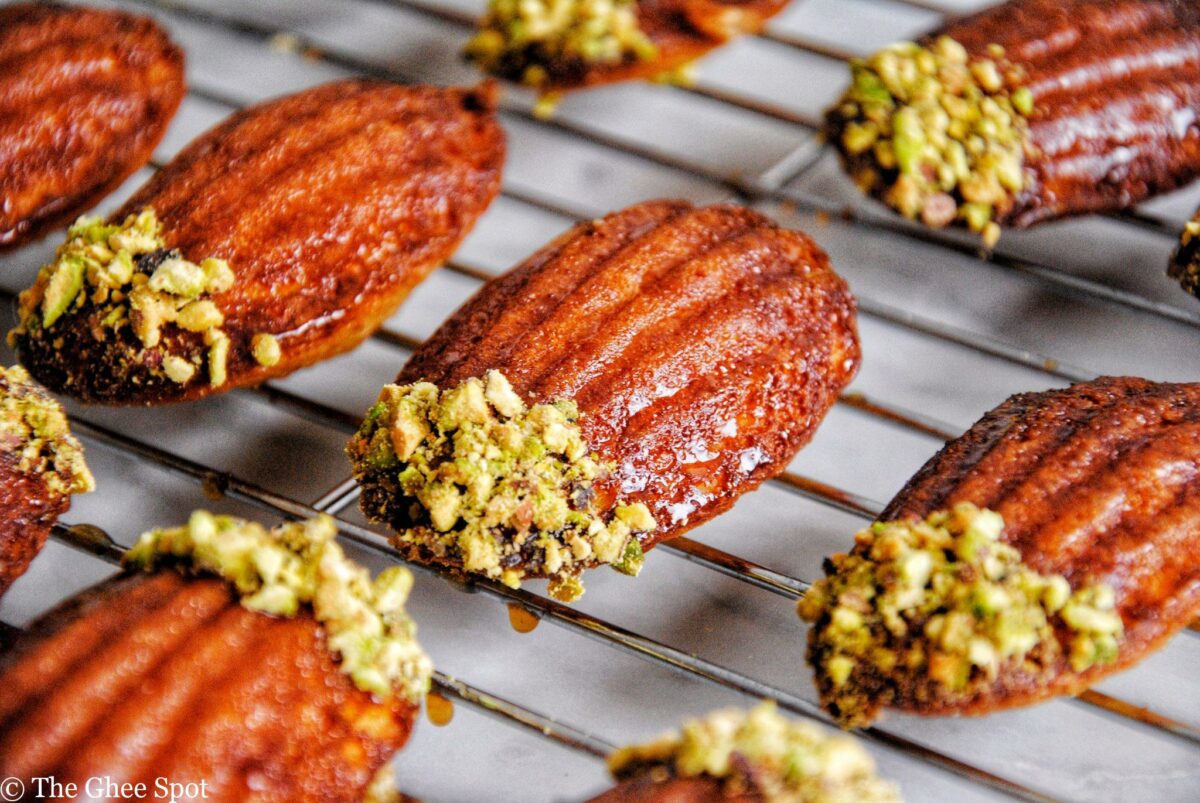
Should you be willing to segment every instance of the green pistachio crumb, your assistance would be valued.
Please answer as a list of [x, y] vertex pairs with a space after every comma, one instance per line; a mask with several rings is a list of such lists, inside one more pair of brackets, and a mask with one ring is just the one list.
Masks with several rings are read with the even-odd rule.
[[0, 369], [0, 445], [4, 454], [14, 461], [16, 470], [22, 474], [41, 476], [49, 492], [62, 496], [93, 491], [94, 480], [85, 462], [82, 446], [70, 432], [66, 414], [61, 405], [32, 380], [25, 368], [15, 366]]
[[177, 355], [167, 355], [163, 360], [163, 368], [164, 372], [170, 380], [178, 384], [185, 384], [191, 380], [195, 373], [196, 367], [192, 362], [185, 358]]
[[206, 335], [205, 340], [209, 347], [208, 356], [208, 366], [211, 387], [219, 387], [225, 384], [227, 377], [227, 365], [230, 346], [230, 341], [227, 335], [219, 330], [210, 330]]
[[1032, 114], [1034, 107], [1034, 98], [1031, 90], [1027, 87], [1020, 87], [1012, 93], [1011, 100], [1014, 107], [1022, 116], [1027, 117]]
[[557, 576], [551, 578], [548, 584], [548, 593], [557, 600], [564, 602], [573, 602], [582, 597], [584, 590], [581, 580], [576, 576]]
[[696, 86], [698, 82], [698, 65], [696, 61], [688, 61], [673, 68], [656, 74], [652, 80], [656, 83], [672, 86], [688, 88]]
[[[1094, 583], [1073, 591], [1064, 576], [1039, 574], [1023, 563], [1019, 552], [1002, 541], [1004, 522], [999, 513], [962, 503], [918, 521], [877, 522], [856, 536], [854, 550], [832, 557], [826, 573], [797, 604], [800, 617], [814, 625], [809, 644], [809, 661], [816, 667], [825, 705], [847, 726], [863, 726], [904, 687], [931, 681], [940, 700], [968, 699], [990, 686], [1001, 672], [1049, 673], [1064, 659], [1075, 673], [1114, 660], [1124, 632], [1111, 587]], [[1060, 641], [1059, 629], [1070, 636]]]
[[75, 255], [69, 255], [58, 263], [47, 283], [42, 311], [42, 326], [48, 328], [52, 326], [78, 296], [83, 287], [85, 271], [85, 265], [82, 257]]
[[236, 278], [231, 268], [225, 260], [214, 258], [206, 258], [199, 264], [204, 273], [208, 292], [215, 294], [225, 292], [234, 286]]
[[418, 703], [429, 689], [432, 664], [415, 639], [415, 625], [404, 610], [413, 582], [411, 572], [402, 566], [385, 569], [372, 581], [368, 571], [346, 557], [336, 540], [336, 525], [325, 515], [306, 521], [285, 523], [269, 531], [258, 523], [196, 510], [184, 527], [152, 530], [142, 535], [124, 559], [127, 567], [149, 571], [169, 566], [217, 575], [236, 588], [245, 607], [271, 615], [293, 617], [307, 606], [322, 626], [328, 648], [338, 656], [339, 667], [360, 689], [384, 698], [397, 695]]
[[176, 322], [180, 327], [188, 331], [203, 333], [220, 328], [224, 323], [224, 316], [213, 302], [209, 300], [197, 300], [188, 304], [178, 311]]
[[229, 340], [222, 329], [226, 319], [213, 297], [232, 288], [237, 278], [226, 261], [210, 257], [194, 264], [177, 251], [168, 249], [154, 209], [147, 208], [114, 225], [94, 217], [81, 217], [68, 231], [67, 241], [59, 247], [53, 263], [43, 266], [33, 286], [20, 294], [19, 326], [9, 334], [9, 344], [19, 346], [22, 336], [44, 336], [54, 343], [53, 329], [66, 312], [79, 312], [98, 337], [112, 336], [128, 327], [134, 340], [125, 359], [145, 366], [158, 365], [162, 376], [180, 385], [192, 381], [202, 360], [196, 344], [162, 337], [169, 330], [201, 334], [206, 345], [210, 385], [225, 385]]
[[577, 65], [615, 65], [653, 59], [658, 50], [639, 27], [636, 0], [491, 0], [479, 30], [466, 46], [464, 54], [483, 70], [516, 80], [540, 90], [549, 89], [556, 72]]
[[206, 290], [206, 277], [202, 268], [198, 265], [178, 257], [173, 257], [165, 260], [158, 266], [150, 277], [148, 283], [149, 288], [156, 292], [187, 299], [194, 299]]
[[542, 93], [537, 99], [534, 105], [532, 112], [536, 119], [545, 121], [553, 119], [555, 113], [562, 100], [562, 93], [548, 91]]
[[839, 144], [853, 179], [864, 191], [875, 194], [905, 216], [938, 228], [959, 221], [981, 235], [988, 246], [994, 245], [1001, 232], [995, 220], [1008, 210], [1028, 183], [1024, 167], [1029, 118], [1036, 112], [1033, 92], [1022, 84], [1024, 72], [1006, 60], [1002, 49], [990, 48], [986, 57], [973, 59], [961, 44], [944, 35], [926, 47], [909, 41], [895, 44], [864, 60], [853, 60], [851, 86], [827, 116], [833, 141]]
[[577, 575], [584, 569], [605, 563], [627, 574], [637, 574], [644, 558], [638, 536], [656, 530], [655, 520], [645, 504], [617, 502], [610, 512], [593, 508], [593, 484], [612, 469], [590, 452], [578, 426], [579, 410], [569, 401], [527, 405], [502, 373], [491, 370], [484, 379], [471, 379], [445, 391], [429, 383], [385, 386], [348, 448], [363, 495], [363, 510], [374, 520], [389, 523], [398, 531], [392, 541], [413, 558], [447, 564], [466, 573], [479, 574], [516, 588], [525, 576], [548, 577], [552, 595], [565, 600], [577, 599], [584, 591]]
[[896, 787], [878, 777], [870, 754], [855, 740], [847, 735], [831, 733], [813, 724], [789, 721], [778, 713], [773, 702], [764, 702], [747, 712], [735, 709], [722, 710], [685, 723], [680, 733], [670, 733], [648, 744], [622, 748], [609, 756], [608, 765], [616, 780], [644, 777], [687, 778], [703, 776], [719, 780], [730, 797], [759, 799], [776, 803], [892, 803], [901, 800]]
[[277, 338], [273, 335], [268, 333], [261, 333], [254, 335], [251, 341], [252, 355], [259, 364], [265, 367], [275, 366], [281, 358], [281, 348]]
[[639, 541], [635, 538], [630, 538], [620, 560], [612, 565], [614, 569], [624, 574], [635, 576], [639, 574], [644, 564], [644, 552]]

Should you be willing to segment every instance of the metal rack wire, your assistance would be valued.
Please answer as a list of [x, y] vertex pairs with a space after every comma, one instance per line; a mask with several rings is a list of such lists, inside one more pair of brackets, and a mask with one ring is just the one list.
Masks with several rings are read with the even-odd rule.
[[[512, 589], [492, 581], [477, 580], [471, 586], [506, 604], [515, 604], [559, 624], [608, 644], [757, 698], [774, 700], [786, 711], [822, 721], [829, 721], [816, 704], [797, 696], [550, 599], [519, 589]], [[323, 513], [334, 514], [353, 501], [353, 494], [325, 494], [331, 501], [321, 508], [292, 499], [170, 453], [75, 416], [74, 431], [91, 442], [119, 449], [201, 483], [218, 475], [223, 492], [275, 514], [292, 517], [310, 517]], [[881, 727], [872, 727], [860, 732], [864, 737], [934, 765], [946, 771], [1027, 801], [1051, 799], [1014, 781], [987, 772], [930, 749]], [[550, 719], [513, 704], [499, 703], [499, 698], [484, 692], [463, 699], [522, 725], [530, 721], [550, 723]], [[382, 537], [372, 530], [339, 518], [337, 522], [341, 537], [369, 551], [395, 559]], [[121, 550], [96, 528], [86, 527], [83, 541], [75, 528], [59, 527], [54, 536], [94, 552], [119, 555]], [[546, 725], [550, 738], [580, 749], [604, 743], [580, 729]], [[424, 571], [443, 575], [439, 570], [420, 567]], [[446, 687], [445, 678], [440, 677], [439, 688]], [[483, 704], [480, 695], [494, 702]]]
[[[501, 107], [504, 116], [705, 181], [745, 203], [785, 204], [792, 209], [835, 217], [845, 225], [876, 233], [884, 232], [951, 254], [976, 256], [976, 245], [960, 237], [919, 229], [870, 209], [849, 209], [799, 185], [824, 156], [820, 149], [800, 148], [769, 170], [755, 176], [725, 175], [686, 158], [610, 134], [575, 120], [538, 118], [527, 100], [510, 96]], [[815, 704], [801, 696], [600, 618], [532, 593], [481, 581], [474, 588], [504, 604], [515, 605], [601, 643], [746, 695], [772, 698], [793, 714], [828, 721]], [[309, 516], [319, 511], [339, 516], [357, 499], [353, 482], [343, 480], [310, 504], [160, 448], [97, 423], [86, 414], [75, 418], [76, 430], [85, 440], [121, 452], [281, 516]], [[216, 33], [268, 44], [283, 31], [302, 56], [345, 70], [408, 83], [428, 79], [259, 21], [251, 12], [212, 11], [182, 0], [132, 0], [123, 3], [161, 14], [164, 21], [184, 20], [210, 28]], [[885, 324], [971, 352], [983, 359], [1006, 362], [1058, 382], [1091, 378], [1092, 372], [1015, 344], [858, 294], [861, 313]], [[1200, 329], [1199, 312], [1066, 273], [1055, 266], [999, 251], [983, 263], [996, 270], [1015, 272], [1050, 293], [1107, 305], [1173, 325]], [[601, 756], [612, 746], [583, 727], [573, 726], [455, 678], [437, 676], [440, 693], [586, 754]], [[862, 733], [864, 737], [886, 748], [992, 791], [1030, 800], [1052, 799], [1032, 785], [986, 770], [902, 734], [885, 724]], [[683, 537], [660, 547], [704, 568], [789, 600], [807, 588], [806, 581], [697, 541]], [[1200, 747], [1198, 727], [1093, 690], [1078, 701], [1159, 735]], [[849, 393], [839, 403], [875, 420], [942, 441], [961, 429], [935, 417], [858, 393]], [[827, 507], [864, 519], [872, 518], [882, 506], [859, 494], [790, 470], [776, 480], [777, 486]], [[319, 400], [272, 384], [245, 393], [327, 428], [348, 432], [357, 426], [356, 418]], [[812, 133], [819, 120], [717, 87], [702, 84], [692, 88], [664, 88], [781, 122]], [[587, 204], [570, 204], [505, 184], [505, 198], [568, 221], [596, 214]], [[119, 558], [120, 548], [95, 527], [63, 526], [54, 531], [57, 539], [109, 561]], [[461, 28], [471, 25], [471, 16], [426, 0], [363, 0], [369, 4], [421, 14]], [[337, 519], [343, 537], [388, 560], [396, 559], [379, 534], [343, 517]], [[767, 32], [762, 39], [831, 60], [851, 57], [847, 51], [787, 34]], [[1164, 235], [1174, 231], [1171, 222], [1145, 212], [1113, 216], [1117, 223]], [[193, 82], [191, 95], [230, 110], [242, 104], [220, 88]], [[387, 327], [375, 335], [375, 341], [409, 351], [420, 343], [415, 335]], [[456, 274], [480, 282], [493, 274], [488, 268], [456, 260], [445, 267]], [[924, 0], [898, 0], [913, 7], [942, 9]]]
[[[806, 210], [838, 215], [848, 222], [884, 229], [893, 233], [968, 254], [978, 253], [978, 245], [943, 233], [933, 232], [889, 218], [846, 208], [814, 194], [784, 187], [817, 163], [815, 158], [775, 181], [717, 174], [676, 155], [658, 153], [617, 140], [584, 127], [553, 120], [540, 120], [544, 125], [560, 127], [569, 133], [597, 143], [621, 149], [664, 165], [688, 172], [726, 187], [739, 196], [755, 200], [789, 201]], [[1110, 301], [1133, 309], [1200, 326], [1200, 314], [1174, 305], [1158, 303], [1096, 283], [1074, 279], [1047, 265], [1017, 258], [1000, 249], [988, 255], [992, 264], [1024, 272], [1069, 291]], [[677, 86], [676, 90], [702, 96], [810, 129], [820, 129], [821, 121], [703, 87]], [[467, 29], [474, 27], [473, 16], [430, 5], [424, 0], [370, 0], [375, 2], [425, 13]], [[792, 48], [839, 61], [848, 61], [854, 54], [792, 36], [764, 33], [760, 37]], [[380, 74], [379, 68], [352, 55], [311, 46], [306, 51], [360, 72]], [[1176, 236], [1179, 226], [1150, 215], [1114, 214], [1113, 219], [1146, 227], [1164, 235]], [[392, 70], [383, 70], [380, 77], [411, 82], [415, 79]], [[532, 111], [523, 107], [511, 110], [538, 122]], [[248, 32], [256, 29], [243, 21], [238, 23]], [[870, 311], [875, 305], [869, 302], [862, 304], [864, 311]], [[1054, 361], [1042, 360], [1041, 365], [1053, 365]]]

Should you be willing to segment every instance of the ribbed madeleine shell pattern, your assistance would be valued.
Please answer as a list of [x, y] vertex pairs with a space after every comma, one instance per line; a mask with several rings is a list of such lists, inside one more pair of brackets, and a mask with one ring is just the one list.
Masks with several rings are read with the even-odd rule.
[[[505, 149], [503, 133], [494, 115], [496, 86], [468, 89], [404, 86], [369, 80], [347, 80], [328, 84], [240, 111], [190, 144], [111, 217], [115, 222], [148, 206], [157, 211], [166, 243], [194, 262], [213, 256], [227, 260], [236, 275], [235, 287], [214, 297], [225, 318], [223, 329], [231, 340], [226, 384], [213, 389], [202, 370], [188, 385], [175, 384], [156, 370], [129, 327], [98, 340], [90, 306], [64, 315], [45, 338], [39, 328], [17, 343], [23, 363], [36, 378], [53, 390], [97, 403], [153, 403], [191, 399], [280, 376], [353, 348], [378, 327], [434, 268], [447, 260], [498, 192]], [[177, 354], [206, 353], [202, 336], [171, 325], [162, 334], [169, 351]], [[273, 366], [261, 366], [251, 355], [251, 341], [258, 332], [274, 334], [282, 347], [282, 358]]]
[[1030, 143], [1034, 149], [1024, 163], [1031, 180], [1001, 224], [1022, 227], [1053, 218], [1129, 207], [1150, 196], [1176, 188], [1200, 175], [1200, 4], [1178, 0], [1016, 0], [955, 21], [939, 32], [958, 40], [975, 58], [987, 58], [990, 44], [1004, 47], [1007, 59], [1023, 67], [1036, 103], [1030, 121]]
[[728, 509], [739, 496], [785, 468], [855, 373], [859, 362], [854, 299], [821, 250], [804, 235], [778, 227], [762, 215], [734, 205], [696, 208], [683, 201], [652, 201], [577, 226], [507, 274], [488, 283], [413, 355], [397, 382], [425, 380], [447, 388], [495, 368], [504, 372], [527, 402], [573, 399], [579, 406], [584, 438], [601, 459], [617, 465], [614, 475], [597, 484], [597, 502], [603, 511], [617, 498], [647, 504], [660, 526], [646, 546], [679, 534]]
[[23, 3], [0, 8], [0, 250], [19, 245], [85, 211], [147, 162], [185, 94], [183, 54], [152, 20], [125, 13], [39, 4]]
[[30, 790], [32, 777], [53, 775], [59, 782], [84, 784], [88, 778], [106, 776], [117, 782], [146, 783], [151, 790], [158, 776], [179, 782], [206, 780], [209, 801], [359, 801], [377, 771], [408, 738], [417, 709], [405, 700], [381, 703], [355, 687], [324, 646], [320, 628], [311, 617], [275, 618], [243, 609], [226, 583], [213, 579], [187, 579], [171, 571], [150, 575], [123, 575], [69, 601], [36, 624], [0, 662], [0, 776], [21, 778]]

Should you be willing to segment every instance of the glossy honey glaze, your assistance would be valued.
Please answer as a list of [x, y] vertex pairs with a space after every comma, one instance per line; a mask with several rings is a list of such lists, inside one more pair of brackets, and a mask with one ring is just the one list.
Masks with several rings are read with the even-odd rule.
[[[1054, 695], [1076, 693], [1109, 674], [1136, 663], [1200, 613], [1200, 384], [1166, 384], [1131, 378], [1106, 378], [1065, 389], [1012, 396], [930, 460], [889, 504], [881, 519], [917, 519], [964, 501], [1000, 512], [1006, 523], [1004, 539], [1019, 549], [1024, 562], [1040, 573], [1063, 573], [1075, 589], [1092, 582], [1111, 584], [1126, 631], [1117, 660], [1075, 675], [1063, 661], [1054, 677], [1042, 678], [1014, 673], [1000, 676], [992, 688], [965, 707], [971, 714], [1032, 702]], [[942, 709], [931, 697], [916, 707], [928, 713]], [[915, 705], [902, 694], [896, 703], [902, 707]]]
[[413, 355], [397, 382], [425, 380], [446, 388], [498, 368], [528, 402], [574, 399], [581, 413], [579, 425], [589, 446], [616, 469], [594, 486], [597, 509], [608, 510], [616, 499], [647, 505], [659, 525], [642, 546], [673, 537], [729, 508], [739, 496], [785, 468], [857, 370], [859, 358], [854, 299], [821, 250], [804, 235], [778, 227], [758, 213], [737, 206], [694, 207], [683, 201], [652, 201], [577, 226], [507, 274], [488, 283]]
[[[239, 112], [192, 143], [113, 215], [114, 222], [149, 205], [162, 221], [166, 243], [193, 262], [214, 256], [228, 261], [237, 279], [232, 289], [214, 296], [231, 340], [226, 384], [215, 388], [203, 379], [180, 386], [158, 371], [154, 350], [144, 350], [128, 326], [114, 336], [89, 317], [90, 306], [63, 315], [49, 337], [25, 336], [17, 343], [24, 364], [47, 387], [90, 401], [109, 403], [152, 403], [190, 399], [279, 376], [350, 349], [374, 331], [432, 269], [448, 258], [498, 191], [505, 141], [494, 115], [496, 88], [456, 89], [402, 86], [365, 79], [331, 83]], [[163, 331], [167, 352], [180, 354], [203, 353], [202, 335], [172, 326]], [[251, 341], [257, 333], [274, 334], [282, 349], [282, 359], [270, 367], [260, 365], [251, 354]]]
[[145, 163], [162, 137], [184, 94], [183, 54], [153, 21], [126, 13], [20, 2], [0, 9], [0, 250], [18, 245], [82, 213]]
[[1029, 182], [1001, 223], [1020, 227], [1059, 217], [1129, 207], [1150, 196], [1179, 187], [1200, 175], [1200, 4], [1169, 0], [1015, 0], [953, 22], [929, 38], [945, 33], [964, 45], [973, 58], [987, 58], [989, 45], [1003, 46], [1006, 58], [1023, 69], [1034, 100], [1025, 165]]

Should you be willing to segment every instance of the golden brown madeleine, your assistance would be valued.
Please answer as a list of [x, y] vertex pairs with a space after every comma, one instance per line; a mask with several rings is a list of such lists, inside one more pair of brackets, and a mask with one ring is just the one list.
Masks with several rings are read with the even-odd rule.
[[394, 543], [412, 558], [517, 584], [522, 577], [551, 577], [551, 592], [568, 600], [582, 592], [576, 576], [584, 568], [605, 563], [636, 574], [644, 550], [700, 524], [729, 508], [739, 496], [785, 468], [858, 369], [855, 301], [818, 246], [802, 234], [778, 227], [757, 212], [734, 206], [695, 208], [683, 201], [652, 201], [576, 226], [513, 270], [485, 285], [414, 354], [394, 385], [386, 387], [349, 449], [362, 490], [365, 514], [398, 530]]
[[1200, 613], [1200, 384], [1160, 384], [1135, 378], [1105, 378], [1064, 389], [1013, 396], [933, 457], [889, 504], [879, 522], [859, 535], [850, 554], [833, 556], [824, 579], [800, 603], [801, 616], [813, 622], [809, 654], [825, 704], [848, 725], [866, 724], [883, 704], [924, 714], [979, 714], [1079, 692], [1104, 677], [1136, 663]]
[[126, 13], [46, 4], [20, 3], [0, 8], [0, 250], [24, 243], [88, 209], [146, 163], [165, 132], [185, 92], [183, 54], [151, 19]]
[[786, 5], [787, 0], [614, 0], [602, 3], [568, 0], [561, 5], [539, 0], [532, 3], [515, 0], [491, 0], [479, 31], [466, 47], [466, 56], [484, 70], [499, 77], [524, 84], [544, 93], [555, 93], [620, 81], [667, 76], [736, 36], [757, 31]]
[[955, 21], [917, 43], [901, 43], [852, 66], [852, 86], [827, 115], [828, 133], [858, 186], [910, 217], [935, 227], [963, 222], [993, 244], [1003, 226], [1022, 227], [1065, 216], [1127, 208], [1150, 196], [1176, 188], [1200, 175], [1200, 8], [1195, 3], [1172, 0], [1015, 0]]
[[60, 782], [84, 784], [88, 778], [108, 776], [116, 783], [144, 783], [152, 790], [157, 777], [180, 783], [205, 783], [203, 798], [221, 801], [358, 801], [408, 737], [429, 679], [428, 661], [415, 642], [402, 605], [412, 578], [404, 568], [374, 580], [342, 556], [332, 539], [333, 524], [326, 519], [287, 525], [268, 534], [255, 524], [197, 513], [187, 527], [144, 535], [137, 560], [153, 567], [164, 561], [223, 575], [225, 580], [170, 570], [121, 575], [69, 601], [37, 623], [0, 662], [0, 770], [31, 788], [31, 778], [52, 775]]
[[29, 371], [53, 389], [94, 403], [149, 404], [193, 399], [280, 376], [352, 348], [376, 329], [431, 270], [448, 258], [498, 191], [504, 152], [503, 134], [494, 116], [495, 88], [445, 89], [353, 80], [325, 85], [239, 112], [192, 143], [106, 223], [86, 219], [74, 226], [55, 260], [22, 297], [20, 328], [10, 336]]
[[95, 485], [84, 459], [81, 445], [70, 433], [66, 414], [58, 403], [32, 381], [23, 368], [0, 368], [0, 596], [26, 570], [43, 545], [58, 517], [69, 508], [71, 494], [90, 492]]
[[671, 733], [652, 743], [620, 749], [609, 757], [609, 766], [619, 785], [595, 798], [590, 803], [820, 803], [895, 803], [901, 799], [895, 787], [876, 776], [873, 759], [853, 738], [828, 733], [814, 725], [790, 721], [779, 715], [772, 704], [763, 703], [748, 712], [731, 709], [714, 712], [703, 719], [688, 721], [680, 733]]

